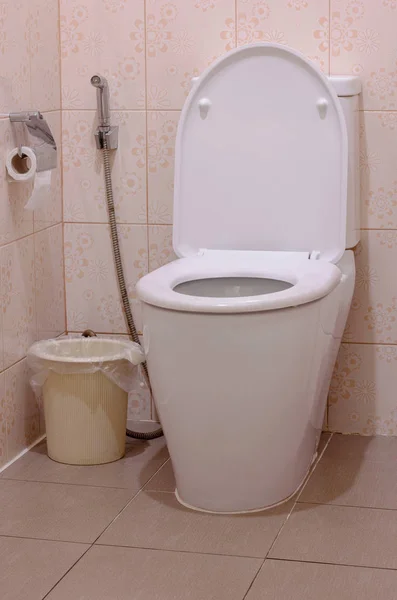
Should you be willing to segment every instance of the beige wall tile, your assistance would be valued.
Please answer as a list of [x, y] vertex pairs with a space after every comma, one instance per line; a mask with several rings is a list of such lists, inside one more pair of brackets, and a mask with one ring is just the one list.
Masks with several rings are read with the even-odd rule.
[[[11, 184], [6, 179], [5, 160], [6, 154], [20, 142], [34, 147], [34, 142], [22, 125], [13, 127], [7, 118], [0, 118], [0, 247], [0, 263], [1, 267], [0, 284], [1, 309], [0, 328], [0, 370], [10, 367], [1, 377], [1, 388], [6, 387], [1, 394], [0, 425], [0, 465], [12, 458], [34, 440], [38, 432], [36, 410], [27, 381], [26, 364], [23, 360], [30, 345], [37, 337], [37, 316], [41, 326], [43, 310], [48, 309], [50, 300], [46, 295], [59, 291], [58, 286], [63, 286], [63, 272], [60, 261], [53, 282], [57, 287], [50, 290], [48, 281], [44, 300], [43, 296], [44, 290], [39, 282], [39, 310], [37, 311], [34, 240], [32, 234], [62, 221], [60, 136], [61, 130], [58, 31], [58, 0], [19, 0], [15, 2], [5, 0], [0, 7], [0, 54], [2, 58], [2, 67], [0, 85], [0, 101], [1, 113], [35, 109], [44, 113], [58, 144], [58, 169], [52, 173], [52, 184], [42, 207], [34, 213], [23, 209], [32, 192], [33, 182]], [[46, 249], [48, 261], [62, 251], [62, 238], [51, 239]]]
[[[64, 216], [65, 222], [108, 223], [102, 153], [96, 149], [94, 136], [95, 124], [95, 111], [63, 111], [63, 150]], [[119, 148], [111, 155], [114, 201], [118, 222], [131, 223], [143, 223], [147, 222], [146, 211], [146, 152], [145, 113], [140, 111], [136, 112], [112, 112], [113, 123], [119, 125]]]
[[244, 45], [249, 43], [262, 42], [275, 43], [287, 45], [299, 51], [316, 63], [319, 68], [328, 74], [329, 68], [329, 52], [328, 29], [329, 0], [287, 0], [283, 2], [276, 0], [259, 1], [255, 0], [237, 0], [238, 11], [237, 24], [237, 33], [238, 45]]
[[[67, 224], [65, 228], [65, 263], [68, 330], [81, 331], [88, 327], [99, 333], [127, 333], [118, 289], [108, 226], [103, 224]], [[119, 229], [121, 249], [124, 261], [127, 286], [138, 330], [141, 326], [140, 319], [140, 307], [135, 298], [135, 282], [148, 271], [147, 242], [147, 227], [138, 225], [120, 225]]]
[[38, 339], [57, 337], [66, 330], [65, 307], [64, 271], [63, 250], [63, 236], [62, 225], [57, 225], [35, 234], [35, 269], [37, 320], [37, 333]]
[[362, 435], [397, 435], [397, 404], [395, 393], [397, 382], [396, 362], [397, 358], [397, 348], [393, 346], [366, 344], [343, 344], [339, 353], [330, 389], [328, 415], [328, 426], [331, 431], [339, 431], [345, 433], [358, 433]]
[[29, 5], [29, 47], [31, 78], [31, 104], [23, 108], [36, 108], [41, 112], [61, 109], [60, 88], [60, 64], [59, 41], [59, 9], [58, 2], [54, 0], [30, 0]]
[[361, 241], [355, 252], [356, 262], [356, 283], [352, 305], [344, 338], [345, 342], [397, 344], [397, 278], [391, 276], [390, 268], [395, 262], [397, 254], [397, 231], [387, 230], [368, 230], [361, 232]]
[[393, 110], [397, 105], [397, 78], [395, 57], [397, 48], [397, 42], [394, 34], [397, 23], [397, 12], [394, 0], [380, 0], [376, 2], [369, 0], [354, 1], [350, 0], [331, 0], [331, 74], [355, 74], [361, 77], [364, 85], [363, 102], [363, 108], [370, 110]]
[[34, 246], [33, 235], [0, 248], [0, 257], [1, 273], [0, 288], [2, 300], [3, 320], [4, 368], [24, 358], [29, 347], [37, 338], [34, 269]]
[[361, 117], [360, 141], [361, 145], [360, 156], [361, 190], [362, 221], [361, 226], [366, 229], [395, 229], [397, 225], [397, 179], [394, 167], [397, 159], [397, 112], [362, 112]]
[[31, 77], [29, 59], [30, 48], [29, 43], [30, 0], [22, 0], [18, 2], [7, 0], [1, 4], [0, 23], [1, 35], [0, 49], [2, 57], [2, 63], [0, 93], [0, 103], [1, 111], [8, 112], [30, 109], [31, 95]]
[[108, 78], [112, 94], [112, 106], [116, 109], [128, 109], [145, 108], [145, 77], [144, 0], [134, 0], [133, 4], [111, 0], [100, 2], [96, 0], [61, 0], [62, 95], [62, 108], [67, 109], [96, 109], [95, 91], [90, 84], [90, 79], [93, 74], [100, 73]]
[[7, 460], [7, 414], [6, 406], [5, 389], [5, 377], [4, 372], [0, 374], [0, 468], [6, 464]]
[[148, 227], [149, 251], [149, 271], [152, 271], [160, 267], [177, 258], [172, 247], [172, 226], [162, 225]]
[[[190, 2], [156, 3], [146, 1], [146, 46], [147, 62], [148, 108], [160, 110], [178, 109], [182, 107], [191, 78], [198, 75], [216, 58], [235, 46], [235, 0], [198, 0]], [[142, 25], [135, 23], [137, 29]]]
[[24, 359], [5, 371], [5, 392], [3, 409], [5, 413], [6, 423], [7, 445], [7, 461], [11, 460], [37, 440], [40, 435], [39, 414], [39, 410], [37, 402], [30, 385], [29, 381], [31, 374], [27, 364], [27, 360]]
[[153, 224], [171, 224], [173, 212], [174, 172], [175, 142], [177, 127], [180, 115], [179, 111], [162, 112], [154, 111], [148, 113], [148, 223]]
[[[1, 171], [0, 178], [0, 246], [11, 242], [28, 235], [33, 232], [33, 216], [32, 212], [23, 210], [32, 192], [33, 186], [32, 182], [27, 182], [17, 183], [8, 181], [6, 175], [6, 158], [9, 151], [16, 147], [18, 140], [16, 136], [18, 134], [16, 129], [12, 127], [9, 119], [0, 119], [0, 167]], [[25, 140], [28, 138], [20, 138]]]

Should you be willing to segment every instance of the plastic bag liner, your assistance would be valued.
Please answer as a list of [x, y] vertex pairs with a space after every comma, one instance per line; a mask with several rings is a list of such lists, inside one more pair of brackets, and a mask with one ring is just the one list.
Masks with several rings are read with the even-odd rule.
[[131, 341], [108, 338], [91, 337], [87, 338], [83, 337], [73, 338], [62, 338], [40, 341], [33, 344], [29, 350], [27, 357], [29, 366], [33, 373], [30, 382], [36, 396], [41, 397], [42, 388], [51, 372], [62, 374], [83, 374], [100, 372], [126, 392], [136, 391], [137, 366], [146, 360], [142, 349], [138, 344]]

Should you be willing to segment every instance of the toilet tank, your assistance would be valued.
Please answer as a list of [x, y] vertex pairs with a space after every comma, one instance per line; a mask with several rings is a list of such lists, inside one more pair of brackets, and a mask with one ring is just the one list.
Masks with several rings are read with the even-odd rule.
[[344, 114], [347, 128], [348, 140], [348, 191], [346, 241], [346, 249], [350, 249], [356, 246], [360, 239], [360, 180], [359, 157], [359, 99], [361, 91], [361, 82], [359, 78], [354, 76], [330, 76], [329, 78], [339, 98]]

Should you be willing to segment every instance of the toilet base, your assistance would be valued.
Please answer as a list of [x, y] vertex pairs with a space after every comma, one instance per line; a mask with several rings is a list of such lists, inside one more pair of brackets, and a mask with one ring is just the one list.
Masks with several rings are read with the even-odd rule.
[[318, 452], [315, 452], [309, 468], [304, 477], [294, 492], [284, 499], [278, 502], [268, 506], [246, 510], [240, 511], [213, 511], [198, 507], [192, 505], [182, 500], [182, 499], [179, 495], [177, 488], [175, 490], [175, 496], [178, 502], [184, 507], [197, 512], [201, 512], [209, 514], [228, 515], [234, 515], [256, 513], [265, 511], [273, 509], [286, 503], [298, 493], [301, 488], [303, 488], [311, 473], [312, 467], [316, 460], [318, 456]]

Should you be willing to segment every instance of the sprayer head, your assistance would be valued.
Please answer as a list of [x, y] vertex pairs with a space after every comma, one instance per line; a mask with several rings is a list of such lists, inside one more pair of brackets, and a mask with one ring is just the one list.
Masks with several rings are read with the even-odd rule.
[[96, 74], [91, 77], [91, 83], [94, 87], [104, 89], [102, 88], [108, 87], [108, 83], [106, 79], [103, 76]]

